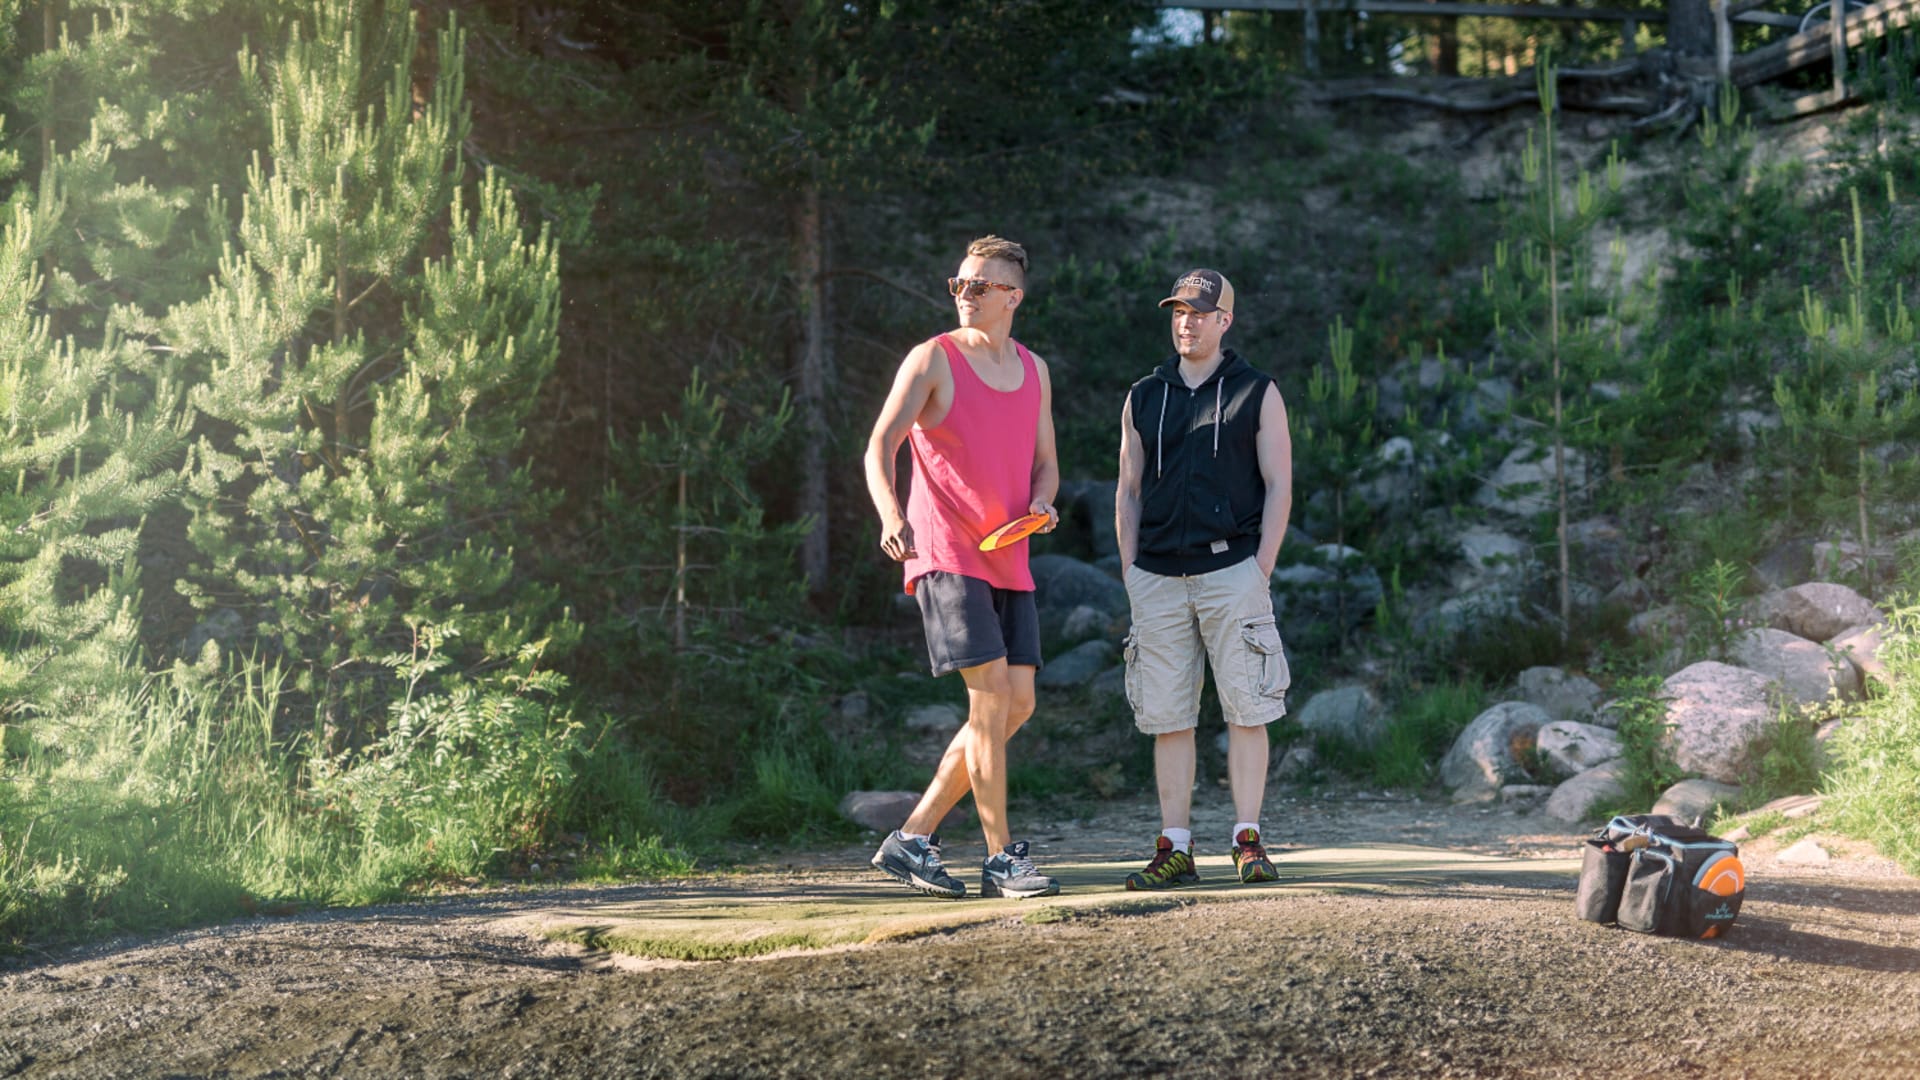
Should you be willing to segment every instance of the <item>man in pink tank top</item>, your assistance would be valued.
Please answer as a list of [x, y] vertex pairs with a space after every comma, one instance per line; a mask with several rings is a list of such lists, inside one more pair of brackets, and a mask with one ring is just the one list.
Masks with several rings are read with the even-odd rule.
[[[907, 821], [884, 840], [871, 865], [910, 887], [938, 897], [963, 898], [967, 887], [943, 867], [935, 828], [970, 788], [989, 852], [982, 869], [982, 895], [1022, 898], [1057, 894], [1057, 883], [1034, 867], [1026, 841], [1014, 841], [1006, 819], [1006, 742], [1034, 711], [1034, 679], [1042, 660], [1026, 540], [983, 553], [980, 540], [1004, 523], [1029, 513], [1047, 514], [1046, 532], [1058, 523], [1052, 503], [1059, 485], [1047, 365], [1010, 337], [1013, 316], [1024, 295], [1028, 261], [1020, 245], [992, 235], [973, 241], [948, 288], [955, 300], [959, 329], [924, 342], [906, 355], [869, 440], [865, 458], [866, 479], [881, 523], [881, 547], [904, 566], [905, 587], [921, 607], [934, 676], [959, 671], [969, 694], [968, 721], [950, 743], [931, 783]], [[904, 513], [896, 493], [895, 460], [902, 441], [910, 442], [914, 464], [912, 490]]]

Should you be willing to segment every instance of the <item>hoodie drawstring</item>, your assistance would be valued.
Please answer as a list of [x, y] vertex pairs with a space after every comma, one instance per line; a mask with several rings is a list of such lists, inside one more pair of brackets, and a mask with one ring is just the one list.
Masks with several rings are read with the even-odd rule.
[[[1163, 383], [1163, 395], [1156, 434], [1156, 480], [1164, 475], [1164, 431], [1166, 411], [1171, 390], [1170, 386]], [[1216, 398], [1212, 442], [1212, 458], [1218, 459], [1219, 437], [1222, 417], [1224, 380], [1217, 380], [1216, 385]]]

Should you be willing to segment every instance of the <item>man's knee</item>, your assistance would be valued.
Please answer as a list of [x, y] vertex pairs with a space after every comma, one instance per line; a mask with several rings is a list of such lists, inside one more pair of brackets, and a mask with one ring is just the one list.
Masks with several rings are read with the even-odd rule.
[[1032, 716], [1036, 709], [1037, 704], [1034, 692], [1031, 688], [1016, 688], [1011, 691], [1008, 709], [1008, 722], [1010, 726], [1016, 726], [1023, 723]]

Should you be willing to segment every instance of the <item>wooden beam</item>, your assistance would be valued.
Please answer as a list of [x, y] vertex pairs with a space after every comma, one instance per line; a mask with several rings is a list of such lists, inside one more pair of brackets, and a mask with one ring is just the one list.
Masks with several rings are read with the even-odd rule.
[[[1774, 78], [1807, 65], [1833, 59], [1834, 27], [1825, 24], [1741, 55], [1732, 64], [1732, 80], [1736, 85], [1747, 86]], [[1847, 46], [1852, 47], [1885, 34], [1920, 22], [1920, 0], [1882, 0], [1866, 8], [1845, 13], [1844, 26]]]
[[1463, 17], [1499, 17], [1521, 19], [1558, 19], [1562, 20], [1659, 22], [1665, 19], [1664, 11], [1551, 5], [1469, 3], [1453, 0], [1155, 0], [1158, 8], [1276, 12], [1302, 12], [1311, 8], [1319, 12], [1357, 12], [1387, 14]]

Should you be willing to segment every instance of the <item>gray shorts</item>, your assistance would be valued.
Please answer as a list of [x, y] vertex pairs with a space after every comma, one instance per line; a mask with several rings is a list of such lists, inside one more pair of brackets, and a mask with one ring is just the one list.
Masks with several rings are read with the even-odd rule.
[[996, 588], [979, 579], [944, 571], [931, 571], [914, 580], [914, 594], [922, 613], [932, 673], [936, 676], [989, 663], [1004, 656], [1010, 666], [1042, 667], [1039, 625], [1034, 593]]
[[1190, 576], [1163, 576], [1132, 566], [1124, 574], [1134, 622], [1125, 646], [1127, 697], [1141, 732], [1158, 735], [1197, 727], [1204, 667], [1210, 661], [1226, 722], [1239, 726], [1260, 726], [1285, 716], [1290, 674], [1274, 616], [1268, 585], [1254, 558], [1209, 573]]

